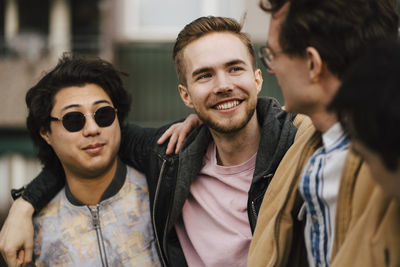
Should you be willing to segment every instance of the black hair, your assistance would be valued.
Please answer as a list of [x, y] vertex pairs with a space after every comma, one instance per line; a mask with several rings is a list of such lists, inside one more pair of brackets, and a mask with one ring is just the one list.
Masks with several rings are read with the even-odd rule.
[[323, 61], [329, 70], [341, 80], [348, 67], [364, 53], [367, 46], [373, 43], [388, 39], [394, 39], [398, 37], [399, 17], [397, 13], [395, 0], [278, 0], [264, 0], [260, 2], [265, 6], [265, 2], [270, 4], [270, 9], [264, 8], [267, 12], [276, 13], [285, 3], [289, 3], [289, 7], [281, 26], [279, 36], [279, 42], [281, 49], [291, 56], [306, 57], [306, 47], [314, 47], [319, 53]]
[[96, 57], [88, 57], [69, 53], [65, 53], [59, 60], [57, 65], [50, 71], [41, 78], [39, 82], [28, 91], [26, 95], [26, 103], [29, 111], [26, 124], [31, 138], [38, 149], [38, 156], [40, 160], [45, 167], [57, 168], [61, 166], [59, 160], [51, 146], [41, 137], [40, 130], [50, 131], [50, 116], [54, 103], [54, 97], [57, 92], [65, 87], [76, 86], [83, 86], [90, 83], [100, 86], [107, 94], [110, 98], [114, 106], [118, 111], [118, 117], [121, 127], [129, 112], [131, 100], [130, 94], [124, 89], [121, 77], [122, 73], [116, 70], [111, 63]]
[[390, 41], [386, 40], [369, 48], [364, 56], [357, 61], [344, 76], [343, 82], [329, 108], [338, 113], [339, 119], [354, 137], [380, 156], [388, 170], [396, 170], [400, 156], [400, 148], [399, 135], [396, 129], [400, 122], [400, 77], [399, 73], [400, 67], [400, 45], [399, 41]]

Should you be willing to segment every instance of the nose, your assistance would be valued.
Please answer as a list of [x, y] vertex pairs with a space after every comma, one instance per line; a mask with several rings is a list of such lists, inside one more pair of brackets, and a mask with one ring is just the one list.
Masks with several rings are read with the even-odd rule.
[[217, 73], [215, 81], [216, 81], [215, 88], [215, 93], [223, 93], [234, 90], [233, 89], [233, 84], [231, 78], [228, 73], [222, 72], [221, 73]]
[[94, 119], [94, 117], [91, 113], [90, 115], [86, 115], [85, 118], [86, 119], [85, 124], [83, 130], [83, 135], [86, 136], [95, 136], [99, 134], [100, 132], [100, 128]]

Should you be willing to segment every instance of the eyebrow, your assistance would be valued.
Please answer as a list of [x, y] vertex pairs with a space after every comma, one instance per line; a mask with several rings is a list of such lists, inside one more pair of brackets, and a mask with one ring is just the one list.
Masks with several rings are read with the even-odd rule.
[[205, 68], [201, 68], [196, 70], [192, 72], [192, 77], [194, 77], [202, 73], [208, 72], [212, 70], [212, 68], [208, 67], [203, 67]]
[[[76, 107], [80, 107], [82, 105], [76, 104], [70, 104], [72, 105], [68, 105], [62, 108], [61, 111], [67, 110], [67, 109]], [[93, 104], [95, 105], [103, 103], [111, 104], [110, 102], [104, 99], [105, 100], [99, 100], [94, 102]]]
[[237, 59], [235, 60], [233, 60], [226, 63], [225, 66], [227, 67], [235, 65], [242, 64], [246, 65], [246, 64], [243, 60]]
[[[205, 67], [196, 70], [192, 72], [192, 77], [194, 77], [198, 75], [199, 74], [211, 71], [213, 69], [210, 67]], [[243, 60], [239, 59], [235, 59], [235, 60], [230, 61], [224, 64], [225, 67], [227, 67], [239, 64], [246, 64]]]

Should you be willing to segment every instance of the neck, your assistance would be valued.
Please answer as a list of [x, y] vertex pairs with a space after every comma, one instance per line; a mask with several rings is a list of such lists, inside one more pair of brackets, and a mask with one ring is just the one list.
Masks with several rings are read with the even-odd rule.
[[338, 120], [336, 114], [325, 111], [319, 111], [321, 112], [316, 112], [310, 115], [310, 117], [316, 129], [323, 133], [324, 133], [330, 129]]
[[210, 130], [217, 150], [217, 160], [219, 165], [226, 166], [231, 166], [238, 165], [246, 161], [252, 157], [258, 150], [261, 134], [261, 129], [258, 123], [256, 112], [255, 112], [251, 119], [245, 127], [238, 132], [226, 134], [220, 133]]
[[69, 171], [69, 172], [65, 171], [66, 175], [66, 181], [68, 185], [69, 189], [74, 197], [81, 202], [86, 205], [95, 205], [99, 203], [102, 195], [105, 191], [112, 181], [116, 173], [117, 165], [117, 159], [115, 159], [106, 171], [95, 177], [85, 177]]
[[329, 130], [338, 120], [336, 114], [328, 111], [327, 112], [327, 108], [337, 92], [341, 84], [340, 80], [334, 75], [328, 71], [325, 71], [320, 79], [320, 84], [321, 100], [319, 104], [308, 114], [312, 121], [316, 129], [323, 133]]

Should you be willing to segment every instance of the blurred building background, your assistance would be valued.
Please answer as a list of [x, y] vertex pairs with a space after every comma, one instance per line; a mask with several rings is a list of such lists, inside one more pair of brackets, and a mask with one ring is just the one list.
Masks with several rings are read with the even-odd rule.
[[[228, 16], [244, 22], [245, 29], [251, 36], [257, 47], [265, 42], [266, 38], [268, 17], [258, 7], [258, 0], [91, 0], [0, 0], [0, 143], [0, 227], [11, 204], [10, 189], [21, 187], [37, 175], [41, 167], [35, 157], [35, 151], [25, 128], [26, 109], [24, 99], [27, 90], [37, 82], [44, 72], [52, 68], [64, 51], [71, 51], [84, 54], [99, 56], [114, 63], [120, 70], [129, 74], [125, 81], [126, 88], [133, 94], [133, 104], [129, 120], [140, 125], [156, 127], [184, 117], [191, 112], [181, 101], [177, 89], [177, 81], [172, 59], [172, 48], [178, 32], [188, 23], [200, 16], [213, 15]], [[282, 97], [273, 76], [264, 75], [265, 83], [261, 94], [275, 96], [282, 102]]]
[[[265, 43], [269, 17], [258, 8], [258, 0], [77, 0], [0, 0], [0, 162], [0, 228], [12, 202], [9, 192], [11, 188], [18, 188], [29, 182], [39, 172], [41, 167], [35, 157], [35, 151], [25, 128], [26, 109], [24, 99], [26, 91], [37, 82], [44, 72], [52, 67], [63, 52], [68, 51], [99, 56], [114, 63], [120, 70], [129, 74], [125, 81], [126, 86], [133, 96], [133, 104], [129, 120], [140, 125], [156, 127], [185, 116], [191, 111], [181, 102], [177, 89], [177, 81], [172, 60], [172, 47], [177, 34], [183, 26], [199, 16], [212, 15], [229, 16], [243, 22], [245, 31], [249, 33], [257, 48]], [[274, 96], [283, 104], [283, 99], [274, 77], [267, 74], [262, 66], [264, 85], [261, 94]], [[0, 266], [4, 266], [0, 258]]]
[[[26, 91], [37, 82], [44, 72], [54, 66], [59, 56], [66, 51], [99, 56], [115, 64], [120, 70], [129, 74], [125, 81], [126, 88], [132, 92], [133, 101], [129, 121], [144, 126], [157, 127], [169, 122], [182, 118], [191, 112], [181, 101], [177, 89], [177, 81], [172, 59], [172, 48], [178, 32], [188, 23], [197, 17], [209, 15], [229, 16], [243, 22], [245, 31], [249, 33], [257, 49], [261, 45], [265, 44], [269, 17], [258, 8], [258, 0], [80, 0], [0, 0], [0, 228], [12, 202], [9, 189], [21, 187], [37, 175], [41, 167], [35, 157], [35, 151], [25, 128], [26, 109], [24, 99]], [[274, 77], [266, 73], [259, 61], [263, 73], [264, 85], [260, 95], [275, 96], [283, 105], [283, 98]], [[5, 265], [0, 258], [0, 267]]]

